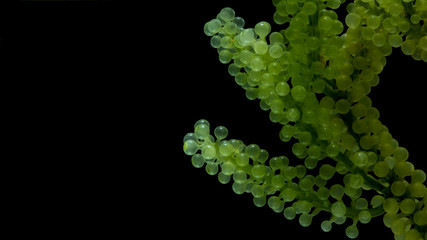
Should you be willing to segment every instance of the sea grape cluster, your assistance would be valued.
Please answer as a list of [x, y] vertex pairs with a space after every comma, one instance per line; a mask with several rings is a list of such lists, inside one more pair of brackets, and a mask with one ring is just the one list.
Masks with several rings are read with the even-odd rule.
[[[271, 32], [271, 25], [263, 21], [250, 28], [245, 28], [245, 21], [230, 8], [223, 8], [216, 18], [206, 23], [204, 29], [205, 34], [212, 37], [210, 43], [218, 51], [220, 63], [228, 64], [228, 72], [245, 91], [249, 100], [258, 99], [262, 110], [269, 111], [270, 121], [283, 125], [279, 135], [281, 140], [292, 145], [292, 151], [295, 157], [303, 160], [302, 164], [294, 165], [287, 156], [270, 157], [267, 151], [254, 144], [248, 145], [237, 139], [226, 140], [229, 131], [223, 126], [215, 128], [212, 136], [210, 123], [206, 120], [197, 121], [192, 132], [184, 137], [184, 152], [192, 157], [192, 164], [198, 168], [204, 167], [209, 175], [218, 175], [218, 179], [223, 185], [233, 180], [232, 188], [236, 194], [251, 193], [256, 206], [268, 205], [274, 212], [282, 213], [286, 219], [298, 218], [299, 223], [305, 227], [310, 225], [313, 217], [322, 211], [330, 212], [330, 218], [323, 221], [321, 227], [324, 232], [330, 231], [333, 223], [342, 225], [348, 219], [353, 219], [346, 229], [346, 234], [350, 239], [358, 236], [357, 223], [367, 224], [374, 217], [383, 217], [385, 226], [391, 229], [397, 240], [412, 240], [427, 239], [427, 191], [425, 186], [426, 174], [408, 161], [409, 152], [397, 142], [379, 119], [379, 111], [374, 107], [368, 95], [371, 88], [379, 84], [379, 76], [393, 48], [400, 47], [405, 54], [410, 55], [416, 60], [427, 61], [427, 27], [423, 24], [427, 18], [427, 0], [363, 0], [347, 4], [348, 14], [345, 19], [345, 25], [339, 20], [336, 11], [344, 1], [336, 0], [323, 1], [273, 0], [275, 6], [274, 21], [286, 27], [279, 32]], [[373, 197], [363, 194], [367, 191], [374, 191]], [[341, 182], [336, 181], [337, 175], [341, 175]]]

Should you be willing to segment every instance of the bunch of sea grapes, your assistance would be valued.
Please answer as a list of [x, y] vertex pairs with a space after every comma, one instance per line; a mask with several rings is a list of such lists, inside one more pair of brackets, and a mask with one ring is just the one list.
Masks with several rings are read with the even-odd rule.
[[[273, 33], [268, 22], [260, 22], [253, 28], [244, 28], [245, 22], [230, 8], [224, 8], [216, 18], [205, 24], [204, 31], [211, 38], [211, 45], [219, 52], [219, 60], [225, 64], [229, 63], [228, 71], [245, 91], [249, 100], [259, 99], [261, 108], [269, 113], [270, 121], [283, 125], [279, 135], [283, 142], [292, 142], [292, 151], [295, 157], [303, 160], [303, 164], [293, 166], [287, 156], [269, 157], [268, 152], [255, 144], [246, 145], [240, 140], [225, 140], [228, 134], [226, 127], [217, 127], [211, 135], [209, 121], [201, 120], [195, 124], [194, 133], [187, 134], [184, 139], [184, 152], [192, 157], [192, 164], [198, 168], [204, 167], [209, 175], [218, 175], [219, 182], [226, 184], [233, 179], [233, 191], [238, 194], [251, 193], [256, 206], [268, 206], [288, 219], [298, 218], [299, 223], [305, 227], [310, 225], [313, 217], [323, 211], [330, 213], [330, 218], [323, 221], [320, 227], [326, 232], [330, 231], [333, 224], [343, 224], [348, 217], [353, 221], [346, 229], [346, 234], [350, 239], [358, 236], [357, 223], [367, 224], [374, 217], [382, 216], [385, 225], [391, 229], [396, 239], [418, 240], [427, 237], [427, 191], [425, 186], [426, 174], [408, 161], [409, 152], [399, 145], [379, 119], [379, 111], [374, 107], [368, 95], [371, 89], [379, 83], [378, 75], [383, 69], [392, 47], [401, 47], [405, 54], [412, 55], [414, 59], [426, 61], [427, 34], [424, 22], [427, 17], [427, 1], [370, 0], [356, 1], [347, 5], [346, 30], [333, 10], [338, 8], [343, 1], [337, 0], [323, 1], [273, 0], [276, 10], [273, 18], [278, 25], [288, 23], [286, 29]], [[341, 184], [333, 178], [337, 175], [343, 175]], [[367, 197], [365, 191], [375, 191], [374, 197]], [[335, 160], [332, 165], [326, 159]]]

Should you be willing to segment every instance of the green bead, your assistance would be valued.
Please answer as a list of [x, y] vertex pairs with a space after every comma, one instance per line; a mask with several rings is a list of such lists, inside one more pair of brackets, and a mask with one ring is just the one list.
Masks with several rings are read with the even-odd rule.
[[289, 180], [291, 180], [296, 177], [297, 173], [297, 171], [295, 167], [289, 166], [287, 167], [283, 170], [283, 172], [284, 176]]
[[427, 208], [425, 208], [422, 210], [417, 211], [414, 215], [414, 223], [418, 225], [419, 226], [426, 226], [427, 224]]
[[252, 195], [257, 198], [259, 198], [263, 197], [265, 193], [264, 192], [264, 188], [260, 185], [255, 184], [255, 185], [252, 186], [251, 191]]
[[224, 36], [221, 40], [220, 45], [221, 43], [221, 47], [228, 49], [232, 47], [233, 45], [233, 40], [232, 38], [228, 36]]
[[322, 74], [325, 67], [325, 66], [322, 62], [318, 61], [314, 61], [311, 66], [311, 69], [314, 74], [320, 74], [318, 75]]
[[227, 128], [222, 126], [219, 126], [214, 129], [214, 134], [217, 139], [217, 140], [221, 140], [227, 137], [228, 133], [228, 132]]
[[352, 162], [357, 166], [360, 167], [364, 167], [368, 162], [368, 155], [363, 151], [359, 151], [354, 154], [352, 158]]
[[266, 167], [263, 165], [256, 165], [252, 168], [251, 173], [251, 175], [256, 178], [259, 179], [263, 178], [267, 173]]
[[269, 48], [266, 42], [262, 40], [260, 40], [256, 41], [253, 45], [254, 51], [259, 55], [263, 55], [267, 53], [268, 50], [269, 52]]
[[320, 167], [319, 171], [319, 175], [322, 179], [327, 180], [331, 179], [335, 173], [335, 167], [332, 166], [328, 164], [324, 164]]
[[323, 93], [326, 86], [326, 82], [322, 79], [316, 79], [312, 84], [312, 89], [314, 93]]
[[223, 140], [219, 145], [219, 149], [218, 147], [219, 154], [225, 157], [231, 156], [234, 152], [235, 150], [232, 144], [231, 144], [227, 141]]
[[305, 3], [304, 4], [304, 5], [302, 9], [302, 12], [308, 15], [312, 15], [316, 13], [317, 11], [317, 5], [314, 3], [310, 1], [309, 1]]
[[401, 178], [403, 178], [407, 176], [410, 176], [414, 170], [412, 164], [408, 162], [397, 162], [394, 167], [394, 170], [395, 174]]
[[374, 208], [378, 207], [382, 205], [384, 201], [384, 197], [380, 195], [375, 195], [371, 200], [371, 202], [370, 202], [373, 208]]
[[344, 195], [344, 187], [342, 185], [338, 184], [335, 184], [331, 186], [330, 191], [330, 195], [334, 198], [338, 200], [340, 200]]
[[288, 139], [292, 138], [295, 132], [295, 130], [293, 126], [288, 124], [287, 124], [283, 126], [280, 132], [280, 133], [284, 138]]
[[209, 132], [210, 134], [209, 126], [205, 124], [200, 124], [195, 127], [195, 132], [194, 132], [196, 137], [203, 140], [209, 138]]
[[303, 200], [299, 200], [295, 202], [296, 212], [297, 214], [301, 214], [308, 213], [310, 212], [313, 206], [309, 201]]
[[245, 151], [246, 153], [251, 159], [256, 160], [260, 154], [260, 149], [258, 145], [254, 144], [251, 144], [247, 146]]
[[333, 158], [337, 156], [339, 154], [340, 150], [340, 149], [339, 145], [331, 143], [331, 144], [328, 145], [326, 149], [326, 153], [329, 157]]
[[336, 167], [337, 174], [338, 173], [342, 175], [346, 174], [349, 170], [345, 164], [341, 162], [337, 162], [335, 167]]
[[266, 202], [266, 197], [264, 196], [260, 197], [255, 197], [253, 198], [253, 202], [256, 207], [261, 207], [265, 206], [265, 205], [267, 201]]
[[302, 86], [296, 86], [291, 89], [291, 94], [293, 98], [297, 101], [303, 101], [305, 99], [306, 95], [306, 89]]
[[192, 165], [197, 168], [199, 168], [203, 167], [203, 166], [205, 162], [205, 160], [201, 154], [195, 154], [194, 156], [193, 154], [191, 161], [192, 161]]
[[320, 42], [319, 38], [314, 36], [311, 36], [307, 38], [306, 43], [308, 49], [312, 51], [313, 51], [317, 50], [320, 46]]
[[385, 164], [386, 163], [388, 164], [386, 165], [390, 168], [388, 169], [393, 169], [396, 163], [396, 161], [394, 157], [389, 157], [391, 156], [387, 157], [384, 159]]
[[306, 227], [310, 226], [312, 222], [312, 216], [310, 214], [304, 213], [302, 214], [301, 214], [299, 218], [299, 222], [301, 226]]
[[203, 158], [208, 159], [212, 159], [216, 157], [216, 150], [215, 146], [214, 146], [210, 144], [207, 144], [202, 147], [202, 151], [201, 153], [203, 157]]
[[418, 240], [423, 238], [420, 238], [420, 232], [419, 234], [418, 230], [414, 229], [410, 229], [409, 231], [405, 232], [405, 240]]
[[[310, 192], [313, 191], [314, 181], [313, 181], [314, 179], [307, 176], [305, 177], [299, 181], [299, 186], [301, 190]], [[312, 177], [311, 174], [310, 176]]]
[[342, 1], [340, 0], [328, 0], [327, 3], [327, 7], [332, 8], [330, 9], [335, 9], [339, 8], [340, 4], [341, 6]]
[[321, 227], [322, 231], [327, 232], [329, 232], [332, 228], [332, 226], [331, 221], [324, 221], [321, 223]]
[[361, 21], [361, 19], [360, 15], [359, 15], [355, 13], [350, 13], [346, 16], [345, 20], [346, 24], [351, 28], [355, 28], [358, 27]]
[[[270, 167], [274, 170], [279, 169], [283, 169], [289, 165], [289, 159], [285, 156], [279, 156], [281, 157], [272, 158], [269, 163], [270, 163]], [[272, 160], [275, 159], [274, 161]]]
[[367, 27], [363, 27], [365, 28], [362, 28], [362, 37], [367, 40], [372, 40], [372, 36], [375, 34], [375, 30], [372, 29]]
[[233, 53], [226, 49], [225, 50], [221, 50], [219, 54], [219, 59], [221, 63], [225, 64], [229, 63], [232, 59], [233, 57]]
[[402, 43], [401, 48], [402, 52], [406, 55], [413, 55], [415, 53], [417, 45], [417, 42], [414, 40], [409, 40], [407, 39]]
[[295, 156], [299, 157], [304, 155], [306, 152], [306, 148], [304, 144], [300, 143], [295, 143], [292, 148], [292, 152], [293, 152]]
[[285, 184], [286, 178], [282, 175], [276, 175], [271, 178], [271, 182], [272, 186], [276, 188], [277, 189], [281, 189]]
[[401, 36], [397, 34], [393, 34], [388, 37], [388, 43], [393, 47], [400, 47], [403, 41]]
[[426, 174], [423, 170], [417, 169], [418, 170], [414, 170], [413, 175], [412, 173], [411, 180], [412, 180], [411, 183], [421, 183], [425, 182], [426, 178]]
[[245, 24], [245, 22], [243, 18], [239, 17], [233, 17], [235, 18], [231, 21], [236, 24], [238, 28], [243, 28]]
[[232, 185], [232, 189], [235, 193], [240, 195], [241, 194], [245, 193], [247, 185], [246, 183], [242, 183], [234, 182]]
[[391, 228], [392, 232], [396, 235], [400, 235], [404, 233], [408, 228], [409, 226], [410, 228], [410, 223], [408, 218], [406, 218], [402, 217], [402, 218], [395, 219], [392, 224]]
[[270, 32], [271, 30], [271, 26], [268, 22], [264, 22], [264, 21], [256, 24], [254, 29], [256, 34], [261, 38], [265, 38]]
[[254, 42], [255, 40], [255, 32], [251, 29], [244, 29], [240, 34], [239, 40], [242, 46], [248, 46]]
[[222, 173], [225, 175], [229, 176], [233, 174], [235, 170], [235, 167], [233, 163], [229, 162], [225, 162], [221, 165]]
[[383, 161], [380, 161], [375, 164], [373, 169], [374, 173], [376, 176], [381, 178], [387, 176], [389, 172], [389, 168], [387, 163]]
[[224, 32], [228, 34], [229, 35], [235, 35], [237, 33], [238, 29], [237, 24], [236, 24], [233, 22], [227, 22], [224, 26]]
[[351, 86], [352, 82], [352, 80], [349, 76], [345, 75], [341, 75], [336, 78], [336, 85], [338, 89], [344, 91], [348, 90]]
[[419, 46], [423, 51], [427, 51], [427, 36], [423, 36], [419, 41]]
[[412, 14], [410, 18], [411, 23], [413, 24], [417, 24], [419, 23], [421, 19], [419, 15], [417, 14]]
[[427, 193], [426, 186], [424, 184], [417, 182], [415, 183], [411, 183], [408, 187], [408, 189], [412, 197], [418, 198], [425, 197], [425, 199], [427, 199], [426, 195]]
[[193, 140], [192, 139], [185, 141], [183, 148], [184, 153], [188, 155], [193, 155], [197, 152], [199, 148], [197, 143]]
[[282, 34], [278, 32], [272, 32], [269, 36], [269, 41], [271, 45], [278, 44], [284, 43], [283, 42], [284, 39]]
[[393, 221], [399, 217], [399, 215], [391, 213], [388, 213], [384, 214], [383, 218], [383, 222], [386, 227], [391, 228]]
[[289, 220], [293, 220], [296, 216], [296, 211], [295, 207], [288, 207], [284, 209], [283, 214], [285, 218]]
[[247, 180], [247, 175], [244, 171], [240, 170], [236, 170], [233, 175], [233, 180], [237, 183], [242, 184], [240, 183], [245, 183]]
[[351, 187], [356, 188], [360, 188], [362, 187], [364, 183], [364, 179], [361, 175], [357, 174], [352, 174], [354, 175], [351, 175], [349, 183]]
[[360, 212], [359, 211], [358, 218], [358, 219], [361, 223], [366, 224], [370, 222], [372, 217], [370, 212], [368, 210], [364, 210]]
[[368, 205], [368, 201], [364, 198], [360, 198], [356, 200], [355, 203], [355, 208], [360, 210], [367, 209]]
[[308, 169], [312, 170], [316, 168], [318, 161], [318, 159], [309, 157], [307, 157], [304, 162], [304, 166]]
[[317, 190], [316, 194], [319, 199], [323, 200], [327, 200], [330, 194], [330, 192], [327, 188], [323, 187], [321, 187]]
[[212, 37], [210, 41], [211, 46], [214, 48], [219, 48], [221, 45], [221, 39], [223, 39], [219, 36], [216, 35]]
[[386, 35], [382, 33], [376, 33], [372, 35], [372, 42], [378, 47], [379, 47], [383, 46], [386, 42]]
[[218, 172], [218, 164], [217, 164], [213, 162], [208, 162], [206, 165], [205, 169], [208, 174], [211, 175], [216, 175]]
[[335, 217], [334, 223], [339, 224], [337, 225], [341, 225], [346, 221], [346, 217], [337, 217], [336, 219]]
[[265, 68], [265, 64], [261, 57], [256, 57], [254, 58], [250, 61], [249, 66], [252, 70], [258, 72], [264, 69]]
[[341, 114], [345, 114], [349, 112], [351, 106], [350, 102], [346, 99], [341, 99], [337, 101], [335, 105], [336, 109], [337, 112]]
[[289, 121], [296, 122], [300, 117], [300, 113], [298, 109], [294, 108], [291, 108], [286, 111], [286, 117], [287, 117]]
[[235, 13], [233, 9], [228, 7], [224, 8], [220, 11], [219, 16], [220, 18], [226, 22], [228, 22], [232, 20], [233, 20], [233, 19], [235, 15]]
[[370, 15], [367, 19], [367, 26], [372, 29], [376, 29], [381, 25], [381, 21], [380, 17], [374, 15]]
[[308, 131], [303, 131], [302, 133], [301, 131], [297, 137], [301, 144], [305, 145], [309, 145], [311, 142], [312, 138], [312, 134]]
[[268, 51], [271, 57], [276, 59], [281, 57], [282, 56], [284, 51], [283, 52], [283, 48], [279, 45], [273, 45], [269, 47]]
[[[322, 152], [322, 148], [320, 146], [316, 145], [310, 145], [308, 149], [307, 150], [307, 154], [312, 158], [320, 159], [321, 157]], [[310, 137], [311, 139], [311, 134]], [[304, 142], [303, 140], [302, 142]]]
[[408, 159], [409, 155], [409, 153], [406, 148], [400, 147], [398, 147], [393, 150], [393, 157], [394, 157], [396, 161], [400, 162], [401, 161], [406, 161]]
[[391, 193], [392, 191], [393, 195], [398, 196], [402, 196], [406, 191], [406, 185], [402, 182], [404, 181], [394, 181], [391, 186]]
[[259, 157], [258, 155], [257, 161], [263, 164], [268, 158], [268, 156], [269, 156], [267, 151], [263, 149], [261, 149], [260, 152]]
[[247, 166], [249, 163], [249, 156], [245, 153], [238, 153], [236, 156], [236, 164], [239, 166], [244, 167], [242, 166]]
[[212, 19], [214, 20], [209, 21], [206, 25], [209, 32], [214, 34], [219, 32], [221, 30], [222, 26], [221, 21], [217, 19]]
[[283, 203], [280, 199], [279, 197], [275, 196], [271, 196], [268, 200], [268, 205], [271, 209], [276, 210], [282, 207]]
[[206, 120], [205, 119], [201, 119], [199, 120], [194, 124], [194, 128], [195, 128], [199, 125], [204, 124], [208, 126], [209, 127], [210, 127], [210, 123]]
[[184, 143], [188, 140], [192, 140], [197, 142], [198, 140], [194, 133], [187, 133], [184, 137], [183, 141]]
[[345, 233], [346, 231], [346, 236], [351, 239], [353, 239], [357, 237], [359, 233], [358, 229], [357, 229], [356, 225], [352, 225], [348, 227], [347, 226]]
[[343, 217], [345, 214], [347, 210], [347, 209], [344, 203], [339, 201], [332, 204], [331, 209], [332, 214], [336, 217]]
[[415, 211], [416, 205], [414, 200], [409, 198], [407, 198], [400, 202], [400, 209], [403, 214], [411, 214]]
[[229, 183], [230, 179], [231, 179], [230, 175], [225, 174], [223, 171], [219, 173], [218, 176], [218, 181], [223, 184], [225, 184]]

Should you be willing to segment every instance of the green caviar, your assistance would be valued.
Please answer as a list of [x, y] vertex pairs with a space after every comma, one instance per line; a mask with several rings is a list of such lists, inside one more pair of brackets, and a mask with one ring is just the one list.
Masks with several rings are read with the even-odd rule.
[[426, 173], [411, 164], [408, 150], [401, 146], [379, 119], [380, 113], [373, 105], [369, 94], [372, 88], [379, 84], [379, 74], [383, 71], [387, 58], [395, 47], [416, 60], [427, 62], [427, 2], [423, 0], [384, 1], [376, 0], [359, 0], [347, 5], [347, 14], [341, 23], [335, 10], [344, 2], [339, 0], [274, 0], [275, 12], [273, 16], [274, 23], [285, 26], [281, 31], [273, 31], [270, 23], [262, 21], [251, 27], [245, 28], [245, 21], [230, 8], [223, 8], [215, 19], [208, 21], [204, 27], [205, 34], [211, 38], [210, 45], [217, 50], [220, 63], [229, 64], [228, 72], [242, 88], [248, 100], [259, 100], [261, 109], [269, 112], [269, 118], [273, 123], [281, 125], [279, 139], [290, 145], [293, 156], [269, 156], [268, 151], [255, 144], [248, 144], [236, 139], [228, 139], [228, 129], [222, 126], [212, 128], [207, 120], [200, 120], [195, 123], [193, 132], [186, 135], [183, 142], [183, 152], [191, 157], [193, 167], [204, 169], [210, 175], [217, 175], [218, 181], [223, 184], [231, 183], [232, 189], [236, 194], [250, 194], [256, 207], [267, 206], [277, 213], [282, 213], [285, 219], [298, 221], [302, 227], [309, 227], [314, 217], [323, 211], [331, 216], [321, 222], [320, 227], [325, 233], [331, 231], [334, 224], [346, 224], [345, 233], [348, 238], [353, 239], [359, 236], [358, 224], [369, 224], [372, 218], [381, 217], [385, 226], [393, 232], [395, 239], [408, 240], [427, 240], [427, 204]]

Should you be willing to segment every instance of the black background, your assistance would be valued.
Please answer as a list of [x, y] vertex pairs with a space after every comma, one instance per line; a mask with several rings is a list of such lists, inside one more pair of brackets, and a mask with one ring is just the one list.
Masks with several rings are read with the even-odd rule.
[[112, 155], [105, 149], [106, 136], [111, 135], [111, 117], [115, 105], [118, 89], [111, 86], [119, 86], [120, 79], [113, 76], [118, 67], [116, 55], [119, 46], [117, 28], [118, 10], [114, 10], [112, 1], [0, 1], [0, 74], [1, 110], [4, 157], [5, 181], [4, 190], [8, 204], [6, 214], [11, 212], [6, 223], [8, 229], [17, 236], [25, 235], [61, 238], [65, 236], [78, 235], [93, 228], [102, 212], [96, 210], [103, 208], [105, 200], [99, 201], [101, 190], [108, 184], [110, 178], [102, 177], [108, 162], [102, 154]]
[[97, 142], [106, 134], [104, 130], [107, 125], [107, 120], [111, 119], [111, 113], [117, 103], [116, 99], [120, 80], [115, 75], [118, 68], [117, 60], [118, 34], [116, 30], [118, 15], [113, 9], [112, 1], [5, 1], [0, 4], [0, 36], [2, 40], [0, 47], [0, 71], [5, 120], [10, 124], [8, 130], [12, 132], [9, 144], [14, 145], [18, 143], [28, 145], [26, 154], [31, 152], [49, 157], [58, 157], [57, 153], [66, 153], [63, 158], [73, 158], [85, 151], [92, 150], [85, 155], [92, 155], [91, 151], [97, 146]]
[[[267, 207], [261, 208], [254, 207], [250, 194], [238, 195], [234, 194], [229, 183], [224, 186], [217, 181], [217, 177], [207, 175], [204, 169], [196, 169], [191, 165], [190, 158], [182, 153], [182, 137], [188, 132], [193, 132], [193, 123], [202, 118], [208, 120], [213, 128], [221, 124], [229, 129], [229, 137], [243, 140], [246, 144], [255, 143], [269, 151], [270, 156], [286, 155], [291, 158], [292, 164], [303, 164], [295, 159], [290, 151], [291, 144], [284, 144], [279, 139], [280, 125], [269, 122], [268, 113], [260, 109], [258, 100], [248, 101], [244, 92], [227, 72], [227, 66], [219, 62], [217, 52], [209, 44], [210, 38], [203, 34], [203, 24], [215, 17], [223, 7], [231, 7], [236, 11], [236, 15], [244, 18], [246, 22], [245, 27], [253, 27], [258, 21], [267, 21], [271, 23], [275, 32], [281, 27], [273, 23], [274, 6], [268, 1], [237, 1], [233, 0], [183, 5], [177, 4], [173, 20], [164, 25], [169, 40], [167, 45], [174, 44], [162, 62], [171, 62], [172, 71], [164, 82], [172, 84], [165, 96], [168, 100], [160, 108], [168, 112], [162, 119], [173, 132], [173, 140], [166, 136], [161, 145], [167, 149], [162, 156], [168, 159], [160, 161], [164, 167], [171, 176], [169, 186], [176, 191], [166, 193], [165, 215], [174, 216], [173, 222], [184, 222], [185, 227], [178, 230], [179, 234], [200, 236], [195, 230], [201, 230], [202, 237], [217, 237], [268, 238], [273, 237], [306, 239], [315, 237], [320, 238], [341, 239], [345, 238], [345, 227], [349, 225], [349, 220], [342, 226], [333, 226], [331, 233], [323, 233], [320, 227], [320, 222], [330, 217], [326, 214], [315, 217], [311, 226], [307, 228], [300, 227], [297, 219], [288, 222], [281, 214], [276, 214]], [[380, 120], [387, 126], [395, 139], [410, 152], [410, 160], [417, 168], [426, 169], [423, 148], [425, 144], [423, 140], [426, 133], [424, 116], [425, 108], [424, 88], [426, 63], [413, 60], [410, 56], [403, 55], [400, 49], [394, 49], [392, 55], [387, 58], [387, 64], [380, 76], [380, 84], [371, 91], [370, 96], [381, 114]], [[393, 239], [393, 233], [383, 225], [382, 218], [376, 218], [366, 225], [359, 224], [359, 239]], [[343, 20], [345, 15], [341, 15], [339, 19]], [[173, 30], [173, 38], [169, 30]]]
[[[117, 53], [117, 31], [113, 29], [118, 14], [113, 11], [112, 1], [3, 1], [0, 5], [0, 36], [2, 40], [0, 47], [0, 71], [5, 110], [9, 111], [6, 119], [13, 123], [15, 135], [26, 135], [16, 141], [39, 142], [43, 139], [50, 144], [66, 149], [72, 145], [78, 149], [88, 147], [89, 139], [94, 140], [94, 132], [102, 127], [105, 121], [100, 121], [100, 115], [104, 115], [106, 107], [111, 108], [112, 90], [112, 85], [117, 85], [118, 79], [113, 76], [117, 69], [115, 54]], [[67, 144], [60, 144], [53, 139], [70, 139], [86, 134], [86, 142]]]

